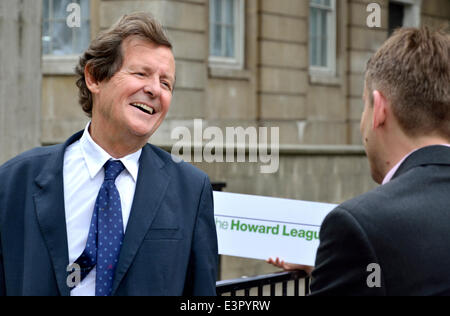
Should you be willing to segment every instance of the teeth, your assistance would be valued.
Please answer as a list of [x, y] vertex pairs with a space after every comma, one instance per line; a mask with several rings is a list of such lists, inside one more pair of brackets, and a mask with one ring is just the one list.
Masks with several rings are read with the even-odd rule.
[[144, 104], [138, 103], [132, 103], [132, 105], [143, 109], [151, 114], [155, 113], [154, 112], [154, 109]]

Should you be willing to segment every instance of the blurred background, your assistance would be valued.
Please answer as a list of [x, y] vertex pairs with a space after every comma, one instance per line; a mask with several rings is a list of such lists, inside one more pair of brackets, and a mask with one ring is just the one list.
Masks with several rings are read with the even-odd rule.
[[[149, 12], [162, 22], [173, 42], [177, 68], [177, 85], [169, 116], [149, 142], [169, 150], [174, 142], [170, 135], [173, 128], [183, 125], [193, 130], [193, 119], [203, 119], [203, 126], [234, 127], [280, 127], [280, 168], [276, 174], [261, 174], [258, 163], [199, 163], [195, 164], [208, 173], [212, 181], [226, 184], [225, 191], [331, 203], [339, 203], [376, 187], [370, 175], [359, 133], [359, 121], [363, 108], [362, 98], [365, 66], [368, 59], [397, 27], [426, 25], [437, 27], [450, 23], [450, 0], [168, 0], [0, 0], [0, 164], [31, 147], [61, 143], [77, 131], [83, 129], [88, 120], [79, 106], [74, 69], [79, 57], [97, 33], [108, 28], [123, 14], [139, 11]], [[220, 280], [267, 273], [276, 270], [263, 262], [222, 256]], [[371, 28], [367, 25], [368, 7], [372, 2], [380, 5], [380, 26]], [[73, 2], [80, 7], [80, 27], [67, 27], [67, 17], [73, 12], [66, 9]]]

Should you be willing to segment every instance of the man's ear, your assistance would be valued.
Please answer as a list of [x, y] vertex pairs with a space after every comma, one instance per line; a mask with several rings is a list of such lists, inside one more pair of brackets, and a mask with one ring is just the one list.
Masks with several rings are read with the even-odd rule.
[[374, 107], [373, 111], [373, 115], [372, 128], [375, 129], [380, 127], [384, 125], [386, 121], [387, 111], [387, 105], [388, 107], [387, 101], [383, 94], [380, 91], [376, 90], [374, 91], [373, 92], [373, 98], [374, 102], [373, 107]]
[[89, 69], [89, 65], [86, 65], [84, 70], [85, 80], [87, 87], [93, 95], [99, 92], [100, 91], [99, 87], [99, 83], [97, 81], [92, 75]]

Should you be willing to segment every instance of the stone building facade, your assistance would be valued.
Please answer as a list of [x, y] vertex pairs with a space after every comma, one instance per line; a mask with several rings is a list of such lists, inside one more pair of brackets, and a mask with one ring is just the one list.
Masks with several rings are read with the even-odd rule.
[[[306, 144], [325, 145], [360, 145], [359, 121], [362, 110], [362, 93], [365, 65], [369, 57], [387, 39], [389, 32], [389, 1], [353, 0], [335, 0], [335, 73], [325, 75], [311, 71], [309, 57], [309, 24], [310, 0], [242, 0], [244, 53], [242, 68], [217, 66], [209, 62], [209, 42], [211, 37], [209, 25], [209, 0], [90, 0], [90, 15], [91, 36], [111, 26], [122, 14], [137, 11], [149, 11], [164, 24], [173, 43], [177, 65], [177, 87], [167, 121], [152, 139], [153, 143], [166, 144], [171, 142], [170, 133], [173, 127], [182, 125], [192, 128], [193, 119], [204, 119], [204, 126], [276, 126], [280, 127], [280, 143], [292, 145]], [[77, 106], [77, 92], [74, 84], [73, 69], [77, 59], [72, 56], [45, 56], [43, 64], [42, 113], [42, 144], [61, 142], [76, 129], [84, 126], [86, 119]], [[394, 3], [403, 4], [409, 11], [418, 8], [419, 14], [408, 24], [437, 26], [450, 21], [450, 0], [399, 0]], [[375, 2], [381, 5], [381, 26], [372, 28], [367, 26], [367, 5]]]

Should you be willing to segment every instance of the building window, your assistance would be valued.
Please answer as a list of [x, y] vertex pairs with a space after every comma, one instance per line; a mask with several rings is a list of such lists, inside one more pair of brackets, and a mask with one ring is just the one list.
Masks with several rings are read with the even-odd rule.
[[313, 72], [328, 75], [336, 75], [336, 0], [310, 0], [309, 34], [309, 43], [310, 71]]
[[209, 61], [212, 66], [239, 68], [243, 68], [244, 52], [244, 0], [209, 0], [210, 8], [209, 14], [210, 20], [210, 56]]
[[389, 2], [389, 35], [392, 35], [395, 29], [402, 27], [420, 27], [420, 14], [421, 10], [422, 0], [396, 0]]
[[392, 34], [395, 30], [395, 29], [399, 28], [403, 26], [404, 12], [404, 6], [405, 5], [397, 3], [391, 2], [389, 4], [389, 35], [393, 35]]
[[[89, 46], [90, 40], [90, 0], [43, 0], [43, 12], [42, 39], [43, 55], [63, 56], [70, 55], [77, 55], [82, 53]], [[67, 10], [70, 3], [75, 3], [79, 4], [81, 10], [80, 15], [80, 27], [69, 27], [67, 23], [67, 18], [73, 11]]]

